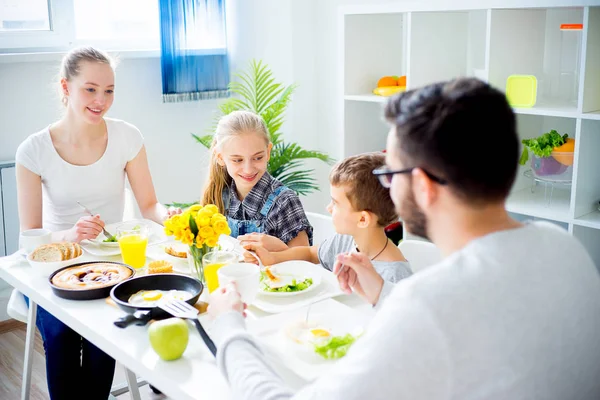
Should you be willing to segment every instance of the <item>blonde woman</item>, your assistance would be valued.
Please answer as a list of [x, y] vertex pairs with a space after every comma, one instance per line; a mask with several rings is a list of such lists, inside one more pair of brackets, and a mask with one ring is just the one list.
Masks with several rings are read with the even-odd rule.
[[221, 118], [218, 124], [211, 148], [209, 175], [202, 197], [203, 204], [216, 204], [226, 217], [232, 232], [231, 236], [236, 237], [244, 244], [251, 243], [259, 244], [271, 251], [278, 251], [297, 246], [308, 246], [312, 241], [312, 230], [297, 194], [267, 173], [267, 166], [272, 148], [266, 126], [261, 117], [249, 111], [236, 111]]
[[[126, 174], [144, 217], [160, 223], [169, 215], [179, 210], [168, 210], [157, 201], [148, 166], [142, 135], [136, 127], [123, 121], [104, 117], [113, 103], [115, 86], [114, 63], [106, 53], [90, 47], [73, 49], [62, 60], [60, 86], [65, 112], [61, 119], [27, 138], [19, 147], [16, 154], [18, 205], [21, 230], [44, 227], [53, 231], [54, 239], [77, 242], [98, 237], [105, 223], [121, 222], [124, 210]], [[48, 387], [51, 399], [79, 398], [84, 391], [87, 398], [106, 399], [109, 395], [114, 369], [114, 360], [60, 321], [40, 307], [37, 316], [37, 325], [44, 341]], [[77, 200], [96, 213], [94, 217], [86, 215], [78, 205]], [[94, 378], [94, 390], [88, 390], [84, 387], [90, 376]]]

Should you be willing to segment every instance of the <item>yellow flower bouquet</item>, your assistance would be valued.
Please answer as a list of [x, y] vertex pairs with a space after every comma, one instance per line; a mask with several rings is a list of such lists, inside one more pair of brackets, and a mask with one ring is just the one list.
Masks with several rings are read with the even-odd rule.
[[226, 217], [220, 213], [217, 206], [213, 204], [209, 204], [204, 206], [198, 205], [194, 205], [187, 209], [181, 214], [172, 216], [164, 222], [164, 230], [167, 236], [173, 236], [178, 241], [189, 246], [190, 254], [193, 259], [193, 263], [198, 279], [204, 282], [204, 275], [202, 263], [202, 257], [213, 250], [217, 245], [218, 239], [221, 234], [231, 235], [231, 231], [228, 225]]

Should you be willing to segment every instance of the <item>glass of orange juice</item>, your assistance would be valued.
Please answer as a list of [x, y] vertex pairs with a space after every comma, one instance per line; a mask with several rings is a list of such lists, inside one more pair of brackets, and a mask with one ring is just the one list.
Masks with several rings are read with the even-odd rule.
[[219, 287], [217, 272], [221, 267], [238, 262], [238, 256], [236, 253], [228, 251], [214, 251], [208, 253], [203, 256], [202, 261], [205, 280], [209, 293], [213, 292], [217, 288]]
[[132, 226], [124, 225], [117, 228], [117, 238], [124, 263], [136, 269], [141, 269], [146, 264], [146, 251], [148, 240], [148, 230], [145, 225], [137, 224], [139, 225]]

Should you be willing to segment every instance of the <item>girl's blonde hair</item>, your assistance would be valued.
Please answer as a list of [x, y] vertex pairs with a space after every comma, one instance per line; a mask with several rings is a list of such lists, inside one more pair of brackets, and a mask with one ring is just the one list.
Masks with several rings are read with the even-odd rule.
[[[90, 62], [103, 63], [109, 65], [114, 70], [116, 67], [116, 61], [104, 51], [88, 46], [86, 47], [78, 47], [71, 50], [63, 57], [60, 68], [59, 76], [59, 80], [63, 78], [68, 81], [79, 75], [82, 62]], [[61, 88], [60, 94], [61, 98], [61, 101], [65, 106], [68, 102], [68, 97], [65, 96]]]
[[203, 191], [202, 200], [202, 205], [211, 204], [215, 204], [223, 214], [226, 212], [222, 196], [224, 188], [230, 185], [232, 180], [225, 167], [218, 164], [217, 152], [222, 150], [224, 145], [228, 140], [237, 135], [249, 132], [255, 133], [263, 137], [267, 146], [269, 145], [270, 139], [265, 122], [259, 115], [249, 111], [236, 111], [224, 116], [219, 120], [214, 137], [210, 149], [211, 153], [208, 178]]

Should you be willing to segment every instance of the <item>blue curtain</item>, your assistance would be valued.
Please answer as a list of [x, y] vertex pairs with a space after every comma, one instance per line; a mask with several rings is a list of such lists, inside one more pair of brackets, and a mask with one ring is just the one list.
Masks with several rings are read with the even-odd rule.
[[161, 38], [161, 55], [163, 102], [177, 102], [228, 97], [229, 69], [227, 51], [225, 21], [225, 0], [159, 0], [160, 10]]

